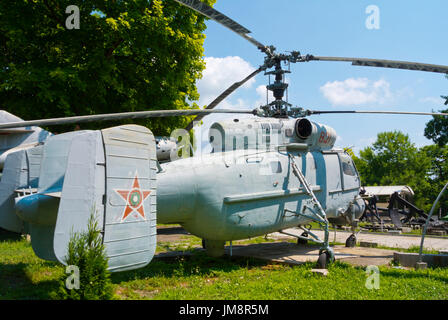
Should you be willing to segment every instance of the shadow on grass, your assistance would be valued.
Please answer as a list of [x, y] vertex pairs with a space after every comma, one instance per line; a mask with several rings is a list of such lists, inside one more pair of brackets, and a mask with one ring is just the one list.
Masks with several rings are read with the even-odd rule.
[[209, 257], [204, 251], [192, 250], [190, 255], [184, 255], [175, 257], [155, 258], [151, 261], [149, 265], [144, 268], [131, 271], [112, 274], [111, 278], [113, 283], [119, 283], [125, 281], [148, 278], [153, 276], [176, 277], [186, 277], [195, 275], [209, 275], [219, 271], [230, 272], [244, 268], [249, 269], [253, 267], [258, 267], [271, 264], [267, 261], [253, 258], [224, 256], [219, 258]]
[[22, 239], [22, 235], [18, 233], [8, 231], [4, 229], [0, 228], [0, 242], [19, 241]]
[[[33, 282], [31, 277], [37, 272], [53, 272], [52, 267], [57, 265], [53, 262], [45, 261], [38, 259], [37, 263], [35, 262], [26, 263], [19, 261], [23, 258], [28, 261], [28, 253], [24, 253], [29, 247], [25, 244], [23, 248], [14, 246], [13, 251], [20, 251], [17, 256], [14, 252], [8, 258], [8, 252], [2, 252], [3, 255], [0, 264], [0, 300], [7, 300], [14, 299], [27, 300], [31, 299], [35, 300], [50, 299], [50, 293], [58, 288], [59, 284], [57, 280], [45, 280]], [[8, 244], [17, 244], [23, 241], [23, 235], [8, 231], [0, 228], [0, 243], [7, 244], [4, 248], [8, 248]]]
[[[57, 280], [45, 281], [41, 281], [37, 284], [32, 282], [27, 273], [28, 264], [22, 263], [15, 264], [0, 264], [0, 300], [18, 299], [25, 300], [35, 300], [50, 299], [50, 293], [59, 287], [59, 283]], [[48, 263], [52, 266], [54, 264]]]

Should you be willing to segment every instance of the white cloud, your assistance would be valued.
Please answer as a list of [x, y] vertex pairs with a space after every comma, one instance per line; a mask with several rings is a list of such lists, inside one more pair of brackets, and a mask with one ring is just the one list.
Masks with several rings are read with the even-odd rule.
[[[198, 92], [200, 93], [199, 105], [202, 106], [210, 103], [220, 94], [234, 83], [242, 80], [256, 69], [251, 64], [240, 57], [236, 56], [229, 56], [223, 58], [207, 57], [205, 58], [206, 68], [203, 72], [203, 77], [197, 83]], [[255, 82], [255, 77], [253, 77], [244, 84], [241, 88], [250, 88]], [[224, 100], [220, 105], [221, 109], [225, 103]]]
[[445, 101], [445, 100], [440, 97], [426, 97], [419, 99], [419, 102], [427, 104], [431, 104], [435, 106], [433, 107], [438, 107], [442, 106]]
[[370, 80], [366, 78], [350, 78], [343, 81], [326, 82], [320, 89], [326, 99], [331, 102], [335, 106], [359, 105], [372, 104], [382, 104], [391, 100], [392, 96], [393, 96], [390, 89], [390, 85], [386, 80], [382, 79], [375, 81]]
[[[256, 92], [258, 96], [258, 98], [253, 106], [256, 108], [266, 105], [266, 103], [269, 103], [273, 101], [274, 99], [272, 91], [269, 91], [266, 89], [266, 85], [260, 85], [256, 88]], [[268, 91], [268, 99], [266, 99], [267, 92]]]
[[[236, 56], [229, 56], [224, 58], [208, 57], [205, 58], [206, 68], [203, 72], [203, 77], [197, 83], [198, 92], [200, 93], [200, 98], [198, 103], [201, 107], [208, 104], [234, 83], [242, 80], [257, 69], [240, 57]], [[238, 115], [210, 114], [203, 118], [203, 124], [195, 126], [195, 135], [199, 143], [198, 148], [202, 145], [202, 150], [197, 150], [197, 152], [210, 152], [210, 147], [208, 144], [208, 131], [212, 123], [234, 117], [242, 118], [251, 117], [251, 115]], [[226, 99], [221, 102], [216, 108], [225, 109], [249, 109], [253, 107], [253, 103], [240, 98], [232, 96], [239, 90], [251, 88], [255, 82], [255, 76], [249, 80]], [[256, 92], [261, 96], [258, 87]], [[262, 103], [265, 104], [265, 97]]]

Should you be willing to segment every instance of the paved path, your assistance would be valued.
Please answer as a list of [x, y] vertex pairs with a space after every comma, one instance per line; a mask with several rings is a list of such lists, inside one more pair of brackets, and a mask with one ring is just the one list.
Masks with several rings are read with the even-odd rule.
[[[420, 247], [421, 237], [419, 236], [397, 235], [377, 234], [362, 232], [357, 235], [358, 243], [362, 241], [369, 242], [374, 242], [381, 246], [384, 246], [396, 248], [408, 248], [414, 246]], [[444, 238], [430, 237], [426, 236], [424, 242], [424, 248], [430, 250], [448, 250], [448, 238]], [[336, 231], [336, 242], [344, 243], [351, 233], [346, 231]], [[285, 230], [285, 232], [293, 234], [299, 235], [304, 231], [294, 228]], [[312, 230], [320, 239], [324, 239], [324, 232], [319, 230]], [[269, 235], [275, 238], [287, 237], [286, 235], [279, 233], [273, 233]], [[330, 241], [334, 242], [334, 231], [330, 231]]]
[[[301, 264], [305, 262], [316, 262], [319, 254], [319, 246], [305, 245], [299, 245], [290, 242], [280, 241], [246, 245], [234, 244], [232, 247], [232, 253], [229, 245], [226, 246], [226, 252], [228, 255], [252, 257], [290, 264]], [[393, 258], [393, 251], [384, 249], [359, 247], [347, 248], [343, 245], [337, 245], [333, 247], [336, 260], [344, 261], [351, 264], [360, 266], [377, 265], [388, 265]], [[365, 233], [359, 233], [357, 237], [358, 241], [374, 242], [380, 245], [389, 247], [406, 248], [420, 245], [421, 238], [417, 236], [392, 235]], [[160, 241], [176, 241], [189, 234], [181, 228], [167, 228], [160, 231]], [[424, 245], [426, 249], [443, 250], [448, 250], [448, 238], [444, 238], [426, 237]], [[345, 243], [346, 238], [352, 233], [344, 231], [336, 231], [336, 242]], [[156, 255], [157, 258], [168, 258], [174, 256], [189, 254], [184, 252], [164, 252]], [[268, 237], [283, 240], [290, 237], [280, 233], [271, 233]], [[288, 229], [284, 231], [293, 234], [300, 234], [304, 231], [297, 229]], [[321, 238], [323, 238], [323, 231], [317, 230], [312, 230]], [[330, 232], [330, 241], [334, 241], [334, 232]]]
[[[270, 243], [265, 243], [245, 245], [235, 245], [232, 249], [232, 255], [237, 256], [252, 257], [276, 262], [292, 264], [302, 264], [306, 262], [316, 262], [319, 255], [319, 246], [299, 245], [288, 242], [272, 242]], [[388, 265], [393, 258], [393, 251], [384, 249], [356, 247], [352, 248], [346, 248], [343, 245], [333, 246], [336, 260], [343, 261], [351, 264], [360, 266], [377, 265]], [[230, 248], [226, 247], [227, 254], [230, 254]]]

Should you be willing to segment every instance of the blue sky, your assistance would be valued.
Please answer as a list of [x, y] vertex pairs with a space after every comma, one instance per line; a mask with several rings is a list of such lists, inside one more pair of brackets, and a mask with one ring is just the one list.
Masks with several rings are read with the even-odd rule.
[[[359, 57], [411, 61], [435, 64], [448, 65], [448, 44], [446, 40], [448, 28], [448, 1], [434, 0], [428, 2], [396, 0], [392, 1], [334, 0], [301, 1], [297, 0], [218, 0], [214, 7], [252, 31], [252, 36], [263, 44], [276, 46], [278, 52], [297, 50], [304, 54], [326, 56]], [[290, 65], [292, 73], [286, 77], [289, 84], [288, 98], [290, 104], [316, 110], [376, 110], [421, 111], [440, 110], [444, 108], [440, 95], [448, 95], [448, 79], [437, 73], [354, 66], [343, 62], [309, 62]], [[253, 70], [263, 63], [263, 54], [247, 41], [214, 21], [208, 20], [204, 47], [207, 64], [203, 79], [198, 82], [198, 90], [201, 95], [200, 104], [205, 105], [232, 83], [241, 80]], [[356, 152], [372, 143], [379, 132], [399, 130], [409, 135], [412, 141], [418, 146], [432, 143], [423, 136], [425, 125], [432, 118], [427, 116], [322, 115], [312, 116], [311, 120], [332, 126], [338, 134], [336, 145], [341, 147], [352, 146]], [[265, 88], [268, 78], [261, 73], [252, 81], [234, 93], [221, 104], [221, 108], [253, 109], [266, 99]], [[375, 5], [379, 10], [379, 29], [367, 29], [366, 21], [370, 15], [365, 10], [370, 5]], [[202, 129], [204, 140], [208, 126], [223, 116], [207, 116]]]

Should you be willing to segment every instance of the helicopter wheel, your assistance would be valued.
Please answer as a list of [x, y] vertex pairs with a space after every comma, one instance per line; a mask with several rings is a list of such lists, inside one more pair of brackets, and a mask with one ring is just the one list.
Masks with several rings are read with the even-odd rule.
[[345, 246], [346, 247], [354, 247], [356, 246], [356, 242], [357, 240], [355, 235], [353, 234], [349, 236], [346, 241]]
[[[309, 241], [304, 239], [298, 238], [297, 240], [297, 244], [300, 245], [306, 245], [308, 242]], [[308, 233], [306, 232], [304, 232], [300, 235], [303, 237], [308, 237]]]
[[326, 269], [328, 264], [330, 261], [330, 254], [326, 251], [322, 251], [319, 255], [317, 262], [317, 268], [320, 269]]

